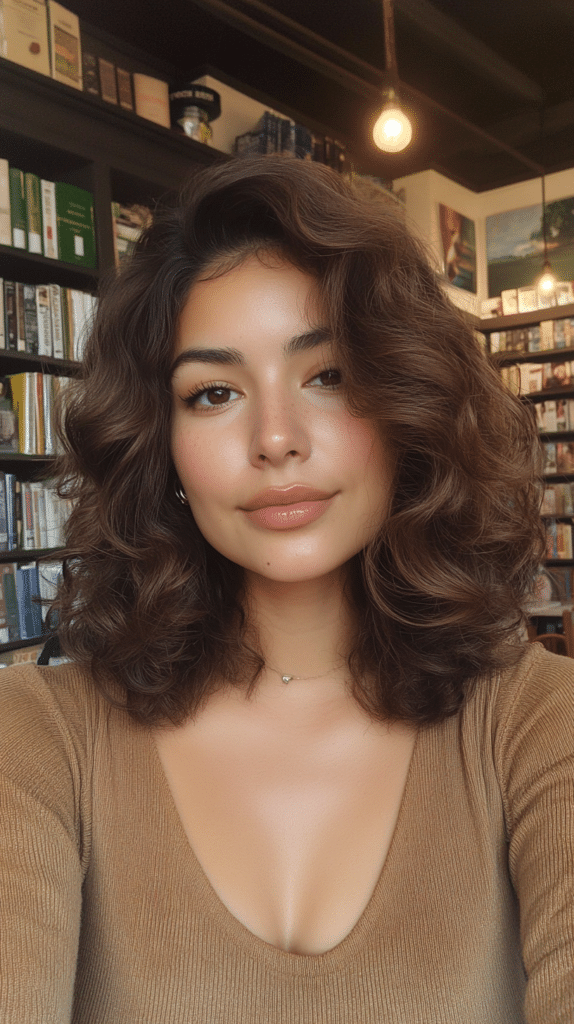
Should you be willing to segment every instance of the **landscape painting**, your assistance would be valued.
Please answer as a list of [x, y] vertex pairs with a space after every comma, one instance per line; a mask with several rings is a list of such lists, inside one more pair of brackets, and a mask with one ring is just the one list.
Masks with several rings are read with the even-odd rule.
[[[542, 273], [544, 258], [544, 243], [542, 219], [542, 204], [535, 205], [486, 217], [486, 245], [488, 272], [488, 297], [499, 296], [503, 290], [533, 285]], [[547, 250], [553, 273], [558, 281], [574, 281], [574, 197], [570, 197], [546, 203], [546, 220]]]

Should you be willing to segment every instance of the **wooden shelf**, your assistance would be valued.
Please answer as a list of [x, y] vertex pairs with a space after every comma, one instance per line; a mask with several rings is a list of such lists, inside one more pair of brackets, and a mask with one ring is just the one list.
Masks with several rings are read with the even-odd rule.
[[484, 332], [501, 331], [524, 326], [535, 325], [545, 320], [564, 319], [574, 316], [574, 302], [563, 305], [550, 307], [529, 312], [489, 318], [481, 320], [479, 329]]
[[490, 353], [490, 357], [496, 366], [513, 365], [519, 363], [533, 363], [560, 362], [566, 359], [574, 359], [574, 348], [570, 347], [569, 348], [537, 351], [539, 352], [508, 351], [497, 353]]
[[36, 549], [22, 549], [18, 548], [10, 551], [0, 551], [0, 564], [15, 562], [17, 563], [29, 561], [35, 561], [49, 555], [55, 555], [63, 549], [58, 548]]

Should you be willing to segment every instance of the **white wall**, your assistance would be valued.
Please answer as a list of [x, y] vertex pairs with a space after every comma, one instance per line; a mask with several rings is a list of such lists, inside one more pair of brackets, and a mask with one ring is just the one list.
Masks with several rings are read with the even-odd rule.
[[211, 123], [212, 133], [211, 146], [225, 153], [232, 154], [235, 140], [237, 136], [253, 129], [265, 111], [269, 110], [273, 113], [278, 113], [268, 106], [242, 93], [209, 75], [205, 75], [196, 79], [195, 83], [214, 89], [219, 93], [221, 101], [221, 116]]
[[[474, 221], [476, 230], [477, 268], [477, 295], [449, 286], [449, 293], [459, 306], [480, 315], [482, 301], [488, 298], [486, 251], [486, 216], [541, 203], [541, 178], [537, 177], [520, 183], [478, 193], [469, 190], [432, 170], [394, 180], [393, 187], [395, 191], [404, 190], [406, 214], [409, 227], [429, 244], [438, 267], [442, 271], [442, 248], [439, 228], [438, 209], [439, 202], [446, 205]], [[546, 202], [574, 195], [574, 168], [548, 175], [545, 179]]]

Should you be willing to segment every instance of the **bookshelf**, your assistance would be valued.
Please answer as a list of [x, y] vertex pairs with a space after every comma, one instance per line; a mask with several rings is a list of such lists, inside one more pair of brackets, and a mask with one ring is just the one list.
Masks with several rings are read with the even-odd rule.
[[[490, 350], [493, 332], [521, 330], [524, 335], [523, 344], [528, 345], [526, 330], [546, 322], [550, 323], [554, 339], [553, 347], [530, 351], [526, 348], [491, 352], [491, 358], [512, 388], [520, 394], [523, 400], [531, 404], [539, 422], [540, 437], [546, 451], [545, 494], [542, 516], [554, 551], [562, 557], [547, 557], [545, 565], [553, 570], [563, 567], [565, 571], [574, 565], [571, 548], [574, 525], [574, 401], [574, 303], [555, 306], [529, 313], [521, 313], [482, 321], [481, 330], [486, 334]], [[564, 366], [564, 383], [549, 369], [540, 373], [540, 367]], [[567, 321], [567, 331], [560, 325], [560, 321]]]
[[[0, 244], [0, 278], [32, 285], [56, 284], [96, 295], [101, 281], [115, 268], [111, 202], [140, 203], [152, 207], [163, 195], [177, 189], [193, 169], [229, 158], [224, 154], [84, 92], [79, 91], [0, 58], [0, 156], [13, 166], [52, 181], [63, 181], [91, 192], [94, 202], [97, 267], [88, 269]], [[29, 371], [60, 376], [73, 376], [80, 365], [72, 361], [11, 350], [0, 350], [0, 377]], [[25, 455], [14, 452], [0, 452], [0, 469], [26, 482], [37, 481], [48, 476], [51, 456]], [[22, 564], [39, 559], [55, 549], [33, 548], [0, 551], [0, 572], [7, 563]], [[0, 652], [38, 645], [39, 636], [0, 643]]]

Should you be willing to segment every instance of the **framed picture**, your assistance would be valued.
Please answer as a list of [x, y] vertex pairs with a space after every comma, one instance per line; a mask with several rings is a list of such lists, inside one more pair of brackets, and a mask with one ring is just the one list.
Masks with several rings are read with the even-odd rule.
[[473, 221], [443, 204], [439, 204], [439, 223], [442, 245], [442, 251], [444, 272], [450, 284], [470, 292], [476, 293], [476, 240], [475, 225]]

